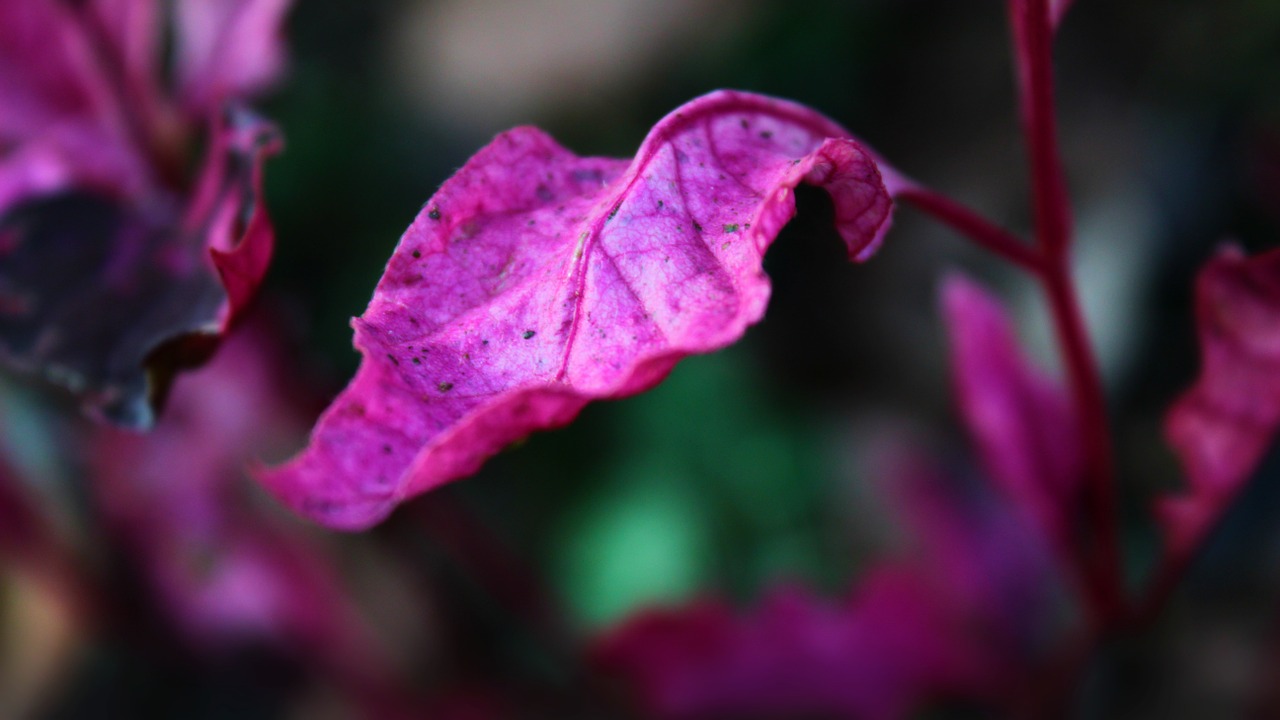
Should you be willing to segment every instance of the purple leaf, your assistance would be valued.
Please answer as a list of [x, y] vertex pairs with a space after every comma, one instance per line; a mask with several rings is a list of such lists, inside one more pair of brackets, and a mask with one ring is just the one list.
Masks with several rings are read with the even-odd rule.
[[886, 568], [869, 573], [852, 599], [843, 607], [826, 605], [800, 589], [777, 589], [749, 614], [737, 615], [722, 603], [707, 600], [682, 609], [650, 611], [637, 616], [598, 641], [593, 655], [594, 663], [622, 678], [649, 716], [674, 719], [737, 717], [768, 718], [820, 717], [884, 719], [906, 717], [930, 696], [982, 686], [989, 680], [981, 652], [965, 640], [937, 601], [942, 597], [912, 573]]
[[[156, 0], [88, 0], [83, 3], [35, 0], [0, 4], [0, 360], [13, 367], [40, 375], [71, 390], [92, 414], [135, 429], [150, 426], [175, 371], [203, 362], [260, 285], [272, 252], [273, 234], [262, 205], [261, 164], [280, 147], [273, 127], [234, 105], [236, 93], [248, 92], [279, 71], [278, 25], [288, 3], [178, 2], [175, 12], [184, 18], [175, 51], [183, 57], [198, 55], [201, 81], [183, 87], [202, 87], [205, 103], [187, 116], [177, 111], [177, 95], [162, 84], [163, 8]], [[209, 138], [199, 174], [189, 176], [191, 141], [202, 134]]]
[[1073, 546], [1073, 528], [1083, 489], [1083, 466], [1072, 404], [1060, 386], [1035, 369], [1021, 353], [1011, 325], [998, 301], [974, 283], [955, 275], [943, 287], [943, 302], [950, 339], [952, 371], [960, 413], [992, 480], [1020, 511], [1027, 526], [1039, 530], [1051, 545], [1064, 550]]
[[1280, 249], [1247, 258], [1236, 248], [1227, 248], [1203, 267], [1196, 280], [1196, 312], [1202, 360], [1199, 378], [1168, 411], [1165, 420], [1165, 436], [1181, 461], [1189, 486], [1184, 493], [1160, 499], [1156, 508], [1170, 555], [1182, 556], [1194, 549], [1236, 496], [1271, 445], [1280, 426]]
[[394, 252], [366, 313], [353, 322], [363, 362], [354, 380], [319, 420], [308, 448], [286, 466], [263, 474], [268, 485], [296, 510], [334, 528], [364, 528], [380, 520], [400, 501], [477, 470], [486, 458], [534, 430], [565, 425], [589, 400], [627, 396], [652, 387], [685, 355], [712, 351], [730, 344], [763, 315], [771, 286], [760, 265], [765, 250], [795, 211], [792, 189], [801, 182], [821, 186], [834, 198], [835, 224], [855, 260], [874, 253], [889, 225], [891, 203], [873, 159], [837, 125], [808, 109], [788, 102], [721, 90], [683, 106], [655, 125], [633, 161], [576, 157], [534, 128], [518, 128], [501, 135], [474, 157], [429, 200]]
[[[210, 341], [225, 331], [234, 314], [243, 308], [265, 269], [271, 246], [271, 233], [261, 209], [260, 166], [277, 142], [269, 126], [250, 119], [245, 126], [222, 132], [214, 142], [217, 166], [209, 176], [207, 207], [191, 206], [196, 212], [183, 221], [169, 210], [130, 203], [75, 189], [35, 197], [10, 207], [0, 218], [0, 355], [8, 364], [41, 374], [77, 393], [88, 410], [117, 424], [135, 428], [149, 427], [174, 371], [203, 361], [211, 350]], [[250, 219], [240, 230], [244, 213]]]

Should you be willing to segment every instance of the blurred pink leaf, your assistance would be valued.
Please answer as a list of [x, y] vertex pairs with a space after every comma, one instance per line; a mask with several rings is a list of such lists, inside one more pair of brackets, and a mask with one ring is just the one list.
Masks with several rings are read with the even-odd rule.
[[[407, 697], [393, 653], [375, 633], [340, 572], [342, 559], [311, 526], [277, 507], [243, 471], [249, 459], [266, 454], [275, 455], [305, 434], [306, 415], [298, 406], [290, 360], [274, 341], [280, 330], [258, 316], [229, 338], [210, 364], [177, 380], [164, 423], [145, 436], [107, 426], [94, 426], [86, 444], [90, 485], [109, 537], [125, 549], [158, 600], [158, 606], [192, 649], [213, 655], [246, 644], [263, 643], [290, 652], [321, 677], [326, 689], [338, 689], [358, 703], [397, 706]], [[406, 717], [369, 710], [366, 717]]]
[[[260, 284], [271, 255], [273, 234], [261, 202], [261, 165], [281, 144], [271, 125], [234, 104], [279, 70], [277, 32], [288, 2], [254, 3], [179, 1], [173, 12], [186, 19], [175, 42], [178, 55], [200, 54], [206, 103], [181, 114], [161, 68], [167, 12], [156, 0], [91, 0], [77, 4], [48, 0], [0, 3], [0, 361], [41, 376], [74, 392], [90, 412], [120, 425], [148, 428], [175, 371], [203, 362]], [[209, 140], [197, 175], [188, 173], [196, 136]]]
[[1238, 493], [1273, 442], [1280, 425], [1280, 250], [1274, 250], [1249, 258], [1236, 248], [1226, 248], [1202, 268], [1196, 280], [1196, 311], [1202, 367], [1196, 382], [1173, 405], [1165, 417], [1165, 436], [1180, 459], [1189, 484], [1185, 492], [1158, 500], [1157, 512], [1170, 554], [1181, 557], [1196, 547]]
[[[938, 606], [975, 637], [992, 682], [999, 682], [1004, 691], [1025, 681], [1041, 661], [1061, 618], [1059, 602], [1064, 579], [1044, 536], [1020, 514], [1020, 510], [986, 485], [944, 470], [905, 446], [886, 451], [875, 474], [897, 526], [904, 528], [910, 553], [898, 562], [921, 578], [926, 591], [939, 597]], [[983, 697], [983, 688], [972, 687], [969, 696]], [[1001, 701], [1001, 691], [984, 699]]]
[[1056, 31], [1060, 25], [1073, 4], [1075, 0], [1049, 0], [1049, 16], [1051, 25]]
[[652, 717], [678, 719], [740, 717], [763, 718], [823, 717], [873, 719], [906, 717], [931, 697], [986, 684], [986, 670], [943, 607], [946, 599], [913, 573], [887, 568], [871, 572], [844, 606], [829, 606], [797, 588], [776, 589], [755, 609], [741, 616], [720, 602], [707, 600], [684, 608], [643, 612], [598, 640], [593, 655], [594, 664], [622, 679]]
[[1059, 385], [1034, 368], [1021, 353], [1010, 322], [998, 300], [967, 279], [954, 275], [943, 287], [943, 304], [950, 341], [952, 370], [959, 412], [980, 454], [988, 475], [1018, 510], [1027, 526], [1044, 534], [1045, 540], [1060, 549], [1073, 546], [1073, 526], [1083, 490], [1083, 463], [1071, 401]]
[[284, 69], [286, 58], [281, 30], [292, 0], [181, 0], [175, 7], [178, 47], [177, 70], [180, 93], [189, 111], [206, 112], [230, 97], [242, 97], [258, 93], [275, 81]]
[[296, 510], [334, 528], [364, 528], [380, 520], [400, 501], [477, 470], [485, 459], [531, 431], [565, 425], [591, 400], [623, 397], [653, 387], [681, 358], [730, 345], [763, 315], [771, 287], [761, 268], [764, 252], [795, 210], [792, 189], [801, 182], [823, 187], [834, 199], [835, 223], [853, 259], [863, 260], [875, 251], [889, 225], [891, 203], [873, 158], [841, 128], [811, 110], [780, 100], [721, 90], [679, 108], [655, 125], [633, 161], [575, 157], [537, 129], [519, 128], [502, 134], [474, 157], [429, 200], [393, 254], [366, 313], [353, 323], [363, 362], [354, 380], [319, 420], [306, 451], [282, 468], [264, 473], [264, 481]]

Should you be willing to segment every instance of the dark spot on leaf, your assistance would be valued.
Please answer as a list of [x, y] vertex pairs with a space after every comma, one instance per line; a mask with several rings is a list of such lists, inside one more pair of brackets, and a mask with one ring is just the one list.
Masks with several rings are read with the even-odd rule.
[[532, 330], [526, 330], [523, 334], [523, 338], [527, 340], [532, 338], [536, 335], [536, 331]]
[[737, 231], [739, 227], [737, 224], [725, 224], [723, 227], [725, 233], [733, 233]]
[[447, 382], [442, 382], [437, 385], [438, 390], [441, 392], [448, 392], [454, 387], [453, 383]]
[[661, 210], [664, 206], [664, 201], [660, 200], [657, 203], [657, 207]]
[[773, 132], [765, 130], [760, 133], [760, 137], [767, 140], [773, 138]]
[[488, 346], [489, 344], [489, 340], [487, 339], [482, 340], [482, 346]]
[[412, 361], [414, 365], [419, 365], [421, 364], [421, 360], [417, 357], [412, 357]]
[[388, 353], [386, 356], [388, 360], [392, 362], [393, 365], [398, 366], [399, 364], [398, 360], [392, 354]]
[[743, 129], [747, 129], [750, 127], [750, 123], [745, 119], [741, 119], [740, 124]]
[[428, 213], [428, 217], [432, 220], [438, 220], [441, 218], [441, 214], [438, 208], [433, 207]]
[[693, 224], [695, 230], [699, 233], [703, 232], [703, 228], [699, 223], [695, 221]]
[[421, 257], [421, 252], [417, 250], [413, 250], [411, 254], [413, 258], [417, 259]]

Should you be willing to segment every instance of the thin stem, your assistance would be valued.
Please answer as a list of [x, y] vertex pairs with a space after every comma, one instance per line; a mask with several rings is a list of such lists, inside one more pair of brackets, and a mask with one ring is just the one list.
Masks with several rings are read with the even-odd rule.
[[1070, 388], [1076, 404], [1084, 455], [1087, 498], [1093, 536], [1098, 590], [1093, 622], [1105, 626], [1117, 620], [1125, 611], [1118, 536], [1114, 470], [1108, 417], [1100, 374], [1088, 336], [1070, 271], [1071, 211], [1057, 138], [1052, 65], [1052, 33], [1047, 0], [1009, 0], [1008, 8], [1013, 37], [1022, 116], [1028, 147], [1037, 241], [1043, 254], [1044, 266], [1040, 277], [1050, 305], [1058, 342], [1062, 350]]
[[1018, 237], [950, 198], [931, 189], [911, 184], [898, 191], [897, 198], [909, 202], [972, 241], [979, 246], [1034, 274], [1039, 275], [1043, 264], [1039, 253]]
[[1124, 608], [1117, 523], [1118, 515], [1114, 491], [1115, 481], [1109, 423], [1101, 379], [1088, 338], [1075, 289], [1066, 265], [1051, 262], [1043, 283], [1050, 305], [1059, 344], [1063, 351], [1069, 384], [1077, 407], [1077, 417], [1084, 454], [1087, 501], [1092, 522], [1098, 589], [1096, 615], [1103, 624], [1117, 618]]
[[1071, 231], [1070, 205], [1065, 182], [1065, 174], [1058, 146], [1052, 65], [1052, 33], [1049, 23], [1046, 0], [1009, 0], [1009, 10], [1013, 34], [1021, 110], [1031, 169], [1033, 200], [1037, 241], [1050, 253], [1065, 253], [1070, 243]]

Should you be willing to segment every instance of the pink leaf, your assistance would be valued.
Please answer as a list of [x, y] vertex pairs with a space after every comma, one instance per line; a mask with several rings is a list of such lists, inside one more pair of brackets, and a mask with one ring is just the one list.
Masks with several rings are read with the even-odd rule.
[[253, 455], [278, 452], [305, 431], [305, 415], [288, 396], [290, 359], [273, 342], [279, 330], [258, 318], [230, 337], [213, 361], [200, 370], [183, 376], [176, 384], [165, 421], [145, 436], [107, 426], [92, 427], [84, 447], [96, 506], [108, 534], [130, 553], [159, 601], [158, 606], [195, 647], [218, 651], [242, 642], [267, 642], [293, 649], [328, 676], [329, 685], [391, 680], [392, 661], [353, 601], [333, 563], [333, 552], [304, 526], [256, 496], [258, 489], [244, 474], [244, 465]]
[[1159, 500], [1157, 510], [1170, 554], [1177, 556], [1188, 553], [1200, 542], [1256, 468], [1280, 428], [1280, 249], [1248, 258], [1236, 248], [1227, 248], [1200, 270], [1196, 286], [1196, 311], [1202, 362], [1199, 378], [1168, 411], [1165, 424], [1166, 437], [1181, 461], [1190, 486], [1184, 494]]
[[1059, 548], [1072, 547], [1072, 529], [1083, 486], [1083, 464], [1071, 402], [1060, 386], [1035, 369], [1020, 352], [1011, 324], [997, 300], [973, 283], [956, 275], [947, 281], [942, 294], [950, 340], [953, 377], [960, 412], [992, 480], [1015, 504], [1027, 525], [1043, 532], [1047, 541]]
[[91, 41], [85, 36], [80, 13], [68, 4], [51, 0], [0, 3], [0, 140], [8, 141], [28, 135], [53, 122], [70, 117], [118, 124], [120, 109], [102, 69], [96, 59]]
[[1049, 0], [1049, 16], [1051, 25], [1056, 32], [1075, 0]]
[[863, 439], [869, 449], [862, 452], [865, 476], [875, 478], [895, 527], [903, 530], [912, 553], [900, 562], [918, 576], [949, 615], [980, 636], [993, 672], [1007, 683], [1016, 685], [1030, 666], [1041, 660], [1036, 642], [1051, 626], [1061, 608], [1055, 604], [1062, 586], [1046, 539], [1010, 504], [982, 484], [943, 469], [922, 450], [923, 444], [889, 434]]
[[176, 7], [178, 83], [186, 108], [196, 114], [202, 114], [214, 109], [228, 97], [244, 97], [262, 91], [283, 72], [286, 57], [280, 31], [293, 0], [180, 0]]
[[781, 100], [722, 90], [685, 105], [657, 123], [632, 161], [575, 157], [537, 129], [519, 128], [502, 134], [470, 160], [425, 206], [393, 254], [366, 313], [353, 323], [363, 362], [354, 380], [320, 419], [305, 452], [263, 478], [291, 507], [332, 527], [364, 528], [382, 519], [399, 501], [476, 471], [486, 458], [532, 431], [567, 424], [589, 400], [624, 397], [652, 387], [685, 355], [714, 351], [735, 341], [763, 315], [771, 288], [760, 264], [765, 250], [795, 211], [792, 189], [801, 182], [822, 186], [834, 199], [836, 226], [854, 259], [865, 259], [875, 250], [888, 227], [891, 205], [874, 161], [844, 130], [811, 110]]
[[904, 718], [932, 695], [980, 687], [988, 682], [986, 662], [935, 600], [941, 598], [914, 574], [885, 567], [868, 574], [853, 598], [842, 607], [826, 605], [800, 589], [776, 589], [754, 610], [740, 616], [721, 603], [709, 600], [680, 609], [651, 611], [637, 616], [598, 641], [593, 656], [595, 663], [621, 678], [651, 716], [663, 718], [777, 717]]

